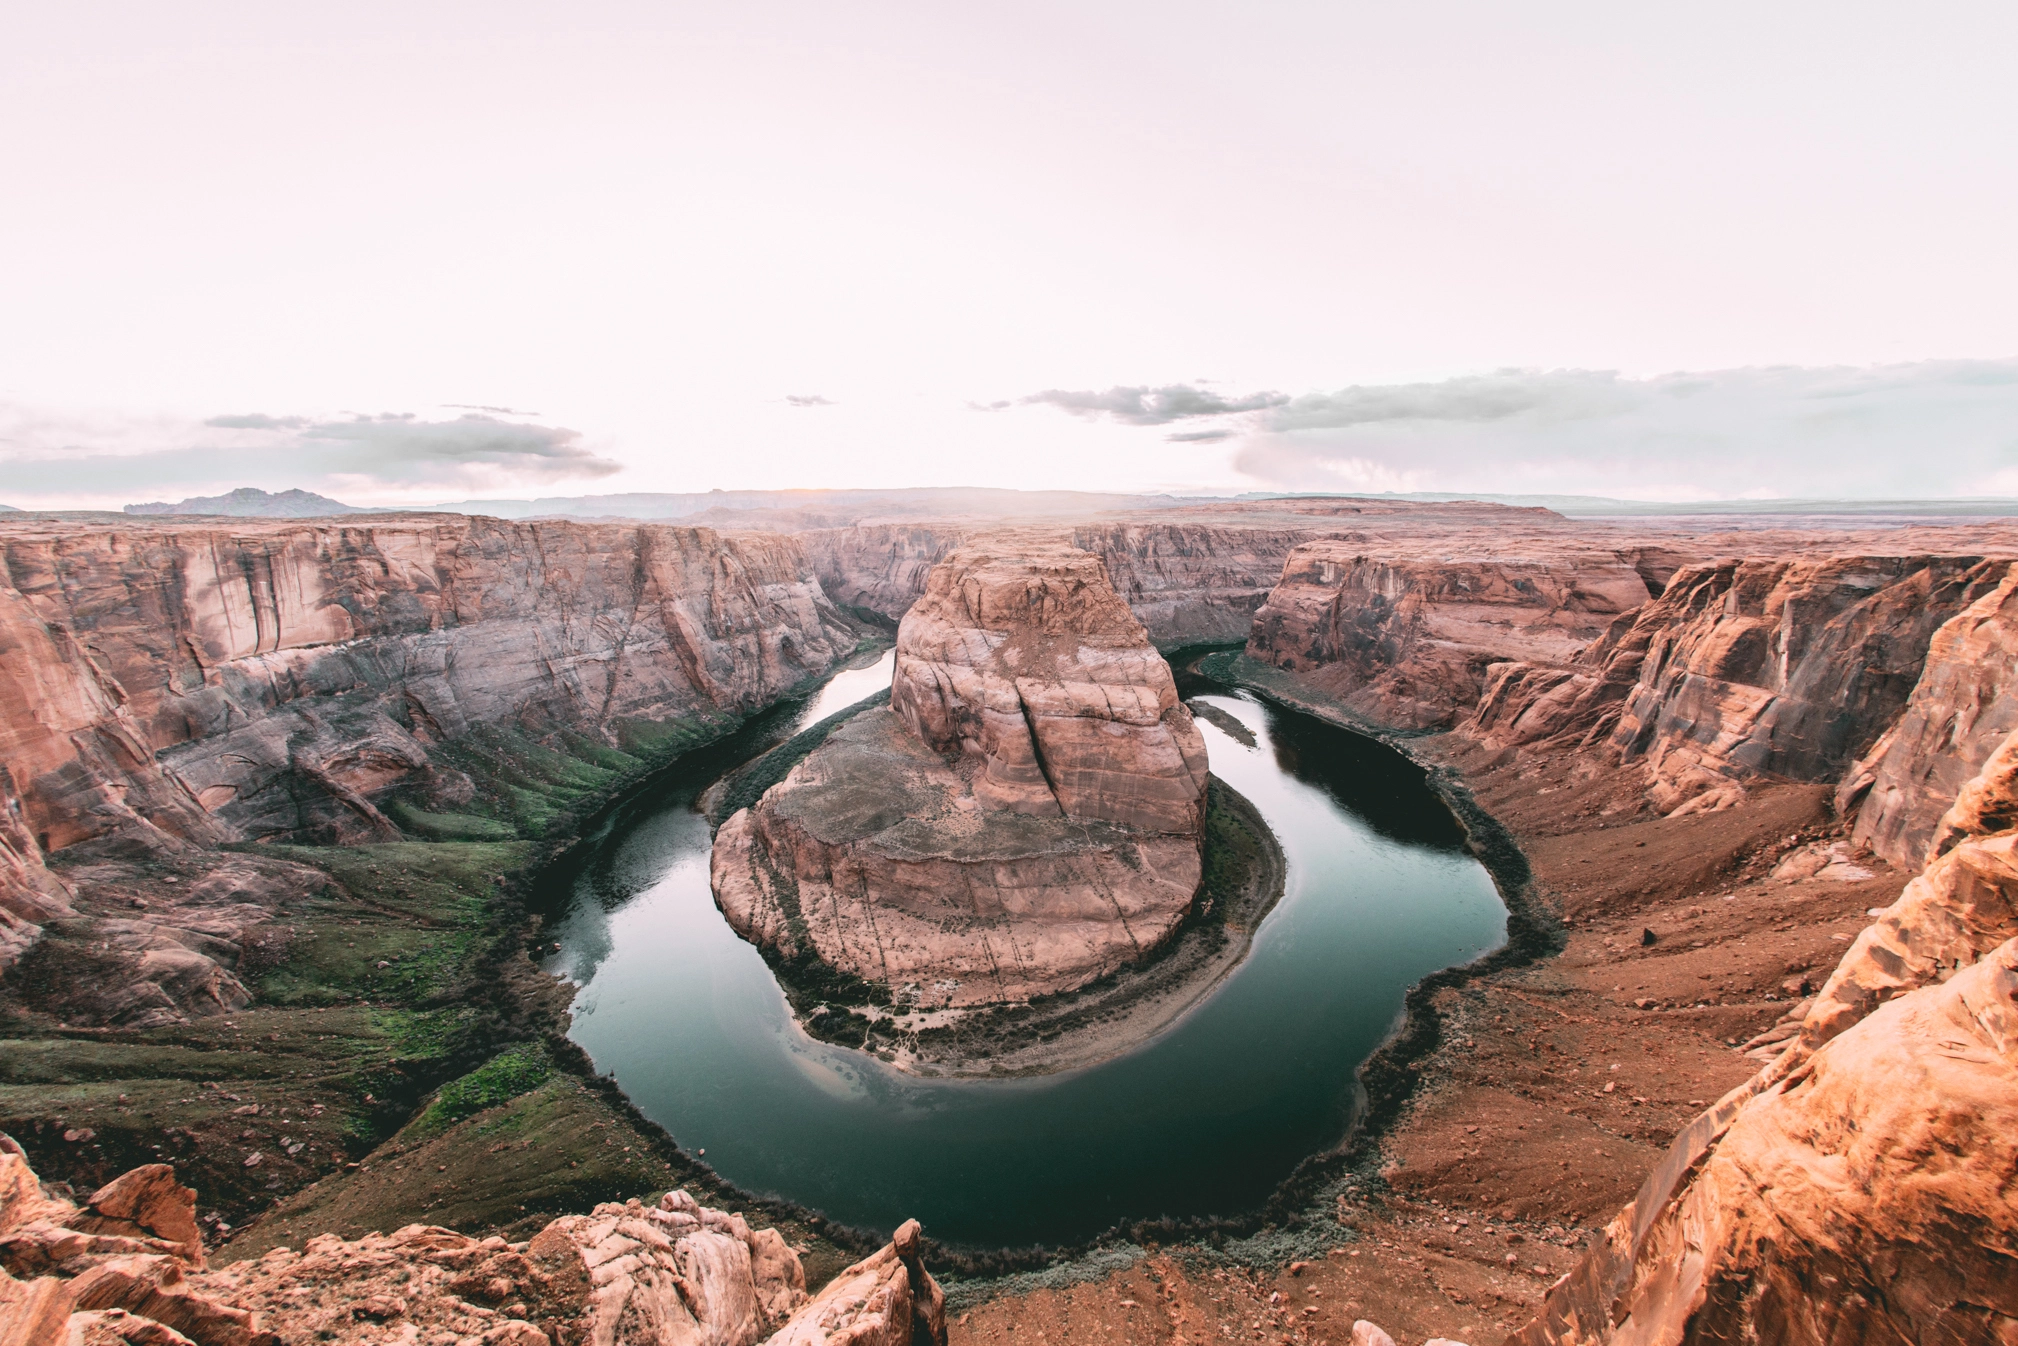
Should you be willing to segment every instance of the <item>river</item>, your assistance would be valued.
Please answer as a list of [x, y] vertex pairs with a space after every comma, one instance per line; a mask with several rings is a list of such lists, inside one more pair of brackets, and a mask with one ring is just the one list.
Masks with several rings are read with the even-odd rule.
[[838, 674], [796, 717], [768, 726], [765, 740], [706, 755], [614, 814], [566, 876], [550, 969], [578, 983], [572, 1036], [644, 1112], [733, 1183], [877, 1231], [916, 1216], [934, 1238], [976, 1248], [1076, 1243], [1125, 1220], [1235, 1213], [1257, 1207], [1303, 1158], [1338, 1144], [1355, 1109], [1354, 1071], [1394, 1027], [1407, 987], [1431, 972], [1475, 958], [1505, 941], [1505, 911], [1487, 873], [1463, 847], [1461, 829], [1412, 764], [1383, 745], [1216, 685], [1187, 678], [1183, 689], [1236, 717], [1257, 739], [1251, 748], [1201, 718], [1213, 772], [1253, 802], [1278, 836], [1287, 862], [1286, 892], [1257, 933], [1250, 955], [1208, 998], [1163, 1033], [1122, 1056], [1081, 1070], [1030, 1079], [950, 1081], [912, 1078], [863, 1053], [814, 1041], [798, 1030], [763, 959], [722, 921], [708, 885], [709, 829], [692, 802], [713, 777], [785, 734], [888, 685], [888, 653], [875, 666]]

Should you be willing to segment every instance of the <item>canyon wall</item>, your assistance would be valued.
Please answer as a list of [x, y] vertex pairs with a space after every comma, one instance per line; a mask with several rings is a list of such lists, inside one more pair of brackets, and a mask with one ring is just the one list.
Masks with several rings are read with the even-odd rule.
[[1971, 746], [1934, 748], [1957, 718], [1951, 702], [1996, 695], [1959, 687], [1973, 676], [1987, 689], [2007, 674], [1986, 651], [2004, 630], [1994, 598], [2010, 564], [1973, 555], [1799, 554], [1685, 564], [1663, 574], [1637, 549], [1600, 550], [1561, 538], [1513, 539], [1427, 557], [1324, 540], [1297, 548], [1256, 620], [1249, 656], [1288, 670], [1369, 722], [1408, 729], [1450, 728], [1495, 748], [1549, 745], [1603, 749], [1613, 760], [1645, 765], [1651, 802], [1661, 810], [1727, 805], [1751, 778], [1836, 782], [1902, 718], [1938, 630], [1980, 600], [1990, 605], [1951, 652], [1937, 644], [1932, 666], [1946, 681], [1929, 678], [1919, 719], [1909, 715], [1878, 798], [1896, 813], [1907, 789], [1890, 778], [1914, 771], [1942, 776], [1919, 790], [1916, 818], [1924, 835], [2018, 707], [1992, 710]]
[[1313, 541], [1297, 547], [1286, 560], [1280, 580], [1256, 615], [1247, 648], [1248, 656], [1290, 671], [1368, 721], [1409, 729], [1449, 728], [1478, 704], [1493, 665], [1517, 662], [1562, 666], [1603, 634], [1614, 620], [1646, 603], [1650, 593], [1633, 552], [1515, 537], [1489, 547], [1474, 539], [1464, 549], [1370, 546], [1358, 540]]
[[481, 731], [639, 747], [689, 717], [727, 718], [765, 706], [854, 647], [852, 627], [827, 601], [796, 542], [782, 537], [660, 526], [530, 523], [436, 515], [329, 521], [107, 527], [17, 523], [0, 530], [0, 761], [6, 764], [0, 879], [18, 894], [47, 886], [33, 875], [45, 854], [91, 842], [96, 851], [148, 852], [267, 836], [332, 841], [397, 836], [378, 804], [395, 787], [427, 806], [451, 809], [468, 804], [472, 783], [439, 750]]
[[2018, 573], [2006, 572], [1996, 586], [1939, 629], [1930, 642], [1924, 671], [1901, 717], [1844, 778], [1836, 799], [1840, 814], [1856, 814], [1854, 839], [1895, 864], [1910, 868], [1926, 861], [1943, 813], [2018, 724], [2018, 584]]
[[[1111, 519], [1032, 522], [1006, 526], [1000, 521], [952, 520], [936, 523], [882, 523], [798, 533], [819, 579], [833, 600], [897, 622], [924, 592], [927, 573], [957, 547], [976, 537], [1015, 538], [1035, 547], [1059, 542], [1100, 556], [1117, 589], [1160, 649], [1246, 641], [1258, 608], [1283, 578], [1285, 561], [1297, 546], [1321, 538], [1347, 539], [1375, 552], [1414, 546], [1425, 537], [1477, 536], [1485, 529], [1550, 534], [1572, 532], [1576, 526], [1551, 511], [1466, 502], [1428, 504], [1314, 497], [1141, 510]], [[1663, 546], [1639, 546], [1626, 552], [1649, 577], [1664, 575], [1683, 559]]]

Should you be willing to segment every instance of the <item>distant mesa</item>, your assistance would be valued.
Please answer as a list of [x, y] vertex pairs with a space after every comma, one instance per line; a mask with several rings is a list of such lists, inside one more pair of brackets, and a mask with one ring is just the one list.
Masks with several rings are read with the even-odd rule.
[[16, 507], [4, 504], [0, 504], [0, 513], [9, 512], [22, 512]]
[[124, 512], [130, 515], [199, 515], [276, 518], [300, 518], [378, 512], [353, 506], [298, 488], [272, 494], [257, 488], [243, 487], [219, 496], [188, 498], [177, 503], [157, 502], [125, 505]]

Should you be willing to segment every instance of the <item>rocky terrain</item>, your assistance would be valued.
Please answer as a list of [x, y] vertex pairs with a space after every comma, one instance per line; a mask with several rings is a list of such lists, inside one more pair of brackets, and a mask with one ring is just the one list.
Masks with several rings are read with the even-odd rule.
[[39, 1182], [17, 1148], [0, 1143], [0, 1340], [12, 1346], [278, 1346], [293, 1342], [441, 1342], [504, 1346], [776, 1346], [945, 1346], [944, 1296], [920, 1259], [918, 1225], [908, 1221], [883, 1249], [843, 1271], [810, 1300], [799, 1255], [774, 1228], [752, 1229], [742, 1216], [700, 1206], [688, 1192], [670, 1189], [649, 1207], [636, 1198], [553, 1220], [529, 1239], [479, 1238], [424, 1223], [348, 1241], [327, 1233], [221, 1269], [209, 1267], [195, 1218], [196, 1196], [165, 1163], [133, 1169], [92, 1194], [81, 1206]]
[[[1, 536], [7, 578], [0, 604], [0, 961], [20, 958], [49, 920], [102, 921], [69, 905], [78, 885], [48, 871], [44, 858], [60, 851], [68, 863], [174, 858], [199, 870], [166, 892], [156, 885], [103, 934], [115, 945], [188, 966], [140, 969], [94, 1017], [124, 1024], [242, 1005], [217, 955], [303, 890], [304, 876], [252, 860], [201, 860], [230, 842], [390, 843], [412, 836], [490, 840], [540, 834], [585, 782], [553, 777], [609, 777], [716, 735], [820, 673], [856, 646], [858, 629], [829, 606], [789, 540], [659, 526], [622, 527], [411, 516], [355, 524], [258, 522], [103, 529], [21, 524]], [[85, 890], [102, 906], [111, 872], [98, 870]]]
[[[1141, 1233], [1123, 1268], [961, 1296], [946, 1326], [955, 1341], [1372, 1340], [1376, 1321], [1401, 1340], [1998, 1340], [2009, 1334], [2010, 1036], [2013, 829], [2018, 819], [2009, 526], [1691, 530], [1672, 520], [1618, 527], [1500, 508], [1311, 499], [1017, 522], [1011, 537], [1095, 555], [1150, 644], [1248, 641], [1236, 675], [1259, 693], [1383, 737], [1430, 766], [1465, 817], [1492, 818], [1519, 850], [1482, 848], [1538, 936], [1531, 950], [1423, 986], [1395, 1043], [1366, 1067], [1368, 1129], [1235, 1238]], [[532, 968], [516, 878], [614, 790], [681, 748], [718, 738], [910, 611], [940, 563], [991, 528], [982, 520], [870, 523], [777, 536], [667, 527], [380, 515], [356, 522], [19, 520], [0, 526], [0, 962], [0, 1122], [46, 1176], [57, 1239], [156, 1240], [115, 1256], [167, 1258], [269, 1331], [411, 1340], [515, 1339], [506, 1300], [446, 1290], [415, 1260], [524, 1256], [555, 1220], [667, 1222], [624, 1197], [676, 1191], [775, 1225], [816, 1289], [871, 1250], [843, 1229], [733, 1193], [567, 1052], [564, 993]], [[981, 624], [947, 620], [908, 684], [944, 755], [893, 709], [852, 751], [914, 758], [928, 803], [1106, 808], [1118, 791], [1099, 764], [1055, 789], [1017, 677], [977, 678], [1026, 729], [951, 691]], [[116, 1179], [164, 1160], [204, 1194], [188, 1211], [213, 1270], [191, 1268], [187, 1235], [125, 1228]], [[312, 1292], [370, 1264], [419, 1286], [383, 1319], [322, 1320]], [[91, 1272], [22, 1262], [0, 1314], [51, 1325], [55, 1291]], [[172, 1343], [139, 1308], [107, 1304], [73, 1338]], [[893, 1304], [916, 1283], [899, 1248], [836, 1295]], [[177, 1284], [144, 1269], [117, 1283], [136, 1304], [167, 1304]], [[1164, 818], [1172, 772], [1131, 807]], [[693, 1279], [679, 1255], [625, 1271]], [[0, 1235], [7, 1259], [54, 1245]]]
[[893, 989], [905, 1004], [933, 1008], [1010, 1003], [1077, 988], [1158, 948], [1188, 915], [1200, 882], [1207, 774], [1203, 743], [1164, 663], [1092, 554], [1071, 548], [1014, 543], [964, 546], [934, 568], [899, 631], [889, 708], [868, 710], [838, 730], [756, 803], [726, 820], [716, 838], [711, 872], [718, 902], [737, 932], [787, 961], [809, 955], [828, 968]]

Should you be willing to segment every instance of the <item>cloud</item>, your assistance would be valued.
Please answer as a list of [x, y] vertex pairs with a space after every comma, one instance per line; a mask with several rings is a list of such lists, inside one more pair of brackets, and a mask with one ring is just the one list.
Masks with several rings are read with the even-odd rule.
[[474, 412], [448, 421], [424, 421], [410, 414], [391, 413], [310, 424], [298, 430], [298, 444], [305, 449], [327, 448], [344, 459], [345, 471], [387, 482], [435, 481], [443, 468], [487, 467], [525, 478], [600, 477], [622, 470], [620, 464], [597, 456], [581, 445], [579, 432], [564, 428], [507, 421]]
[[1143, 386], [1116, 386], [1105, 391], [1046, 390], [1021, 399], [1024, 404], [1046, 404], [1086, 418], [1107, 418], [1130, 425], [1157, 426], [1183, 419], [1260, 411], [1282, 406], [1291, 400], [1287, 395], [1268, 391], [1230, 399], [1189, 384], [1176, 384], [1158, 388]]
[[820, 395], [786, 395], [785, 402], [794, 407], [815, 407], [836, 405], [829, 399]]
[[278, 418], [260, 413], [249, 413], [215, 416], [203, 422], [206, 427], [230, 429], [293, 429], [305, 426], [310, 422], [304, 417], [292, 417]]
[[593, 452], [576, 430], [473, 412], [433, 417], [401, 412], [319, 417], [238, 412], [190, 422], [163, 418], [67, 418], [13, 405], [0, 405], [0, 473], [16, 496], [106, 499], [114, 489], [133, 501], [174, 494], [207, 494], [247, 485], [276, 490], [298, 487], [336, 496], [406, 496], [425, 491], [487, 491], [605, 477], [622, 470], [622, 464]]
[[1280, 489], [1441, 490], [1590, 494], [1659, 499], [1771, 496], [1906, 498], [2018, 493], [2018, 361], [1945, 361], [1867, 368], [1756, 367], [1638, 379], [1603, 370], [1502, 371], [1432, 382], [1357, 386], [1294, 397], [1259, 417], [1234, 456], [1233, 467], [1252, 480]]
[[1194, 431], [1174, 432], [1163, 437], [1168, 442], [1186, 443], [1197, 442], [1216, 442], [1235, 437], [1239, 432], [1226, 428], [1213, 428]]

